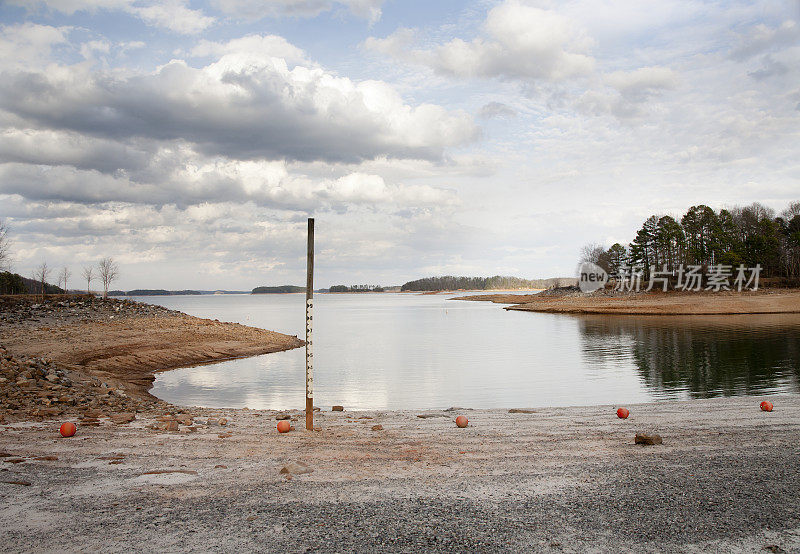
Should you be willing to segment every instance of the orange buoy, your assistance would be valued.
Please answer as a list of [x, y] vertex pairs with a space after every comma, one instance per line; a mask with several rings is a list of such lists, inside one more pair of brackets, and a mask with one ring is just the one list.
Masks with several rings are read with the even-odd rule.
[[620, 408], [616, 411], [617, 415], [620, 419], [625, 419], [629, 416], [630, 412], [627, 408]]
[[773, 409], [773, 405], [771, 402], [767, 401], [762, 401], [760, 404], [760, 408], [762, 411], [771, 412]]
[[77, 426], [71, 422], [66, 422], [61, 425], [59, 430], [62, 437], [70, 437], [74, 436], [77, 430]]
[[290, 431], [291, 427], [291, 426], [288, 420], [283, 420], [278, 422], [277, 426], [277, 430], [281, 433], [286, 433]]
[[455, 419], [456, 425], [460, 428], [464, 428], [468, 426], [468, 419], [466, 416], [460, 415]]

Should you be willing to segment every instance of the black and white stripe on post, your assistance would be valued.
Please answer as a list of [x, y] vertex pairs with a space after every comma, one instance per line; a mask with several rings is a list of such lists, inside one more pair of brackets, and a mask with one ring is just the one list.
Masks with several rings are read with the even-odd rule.
[[313, 277], [314, 255], [314, 218], [308, 218], [307, 268], [306, 303], [305, 309], [306, 319], [305, 335], [306, 347], [306, 430], [313, 430], [313, 355], [312, 334], [313, 312]]

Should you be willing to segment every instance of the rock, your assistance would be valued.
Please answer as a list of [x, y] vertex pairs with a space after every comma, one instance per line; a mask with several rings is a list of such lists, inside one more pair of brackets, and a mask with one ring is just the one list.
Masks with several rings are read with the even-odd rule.
[[178, 431], [179, 429], [179, 423], [176, 421], [167, 421], [169, 422], [164, 422], [162, 425], [162, 429], [166, 431], [173, 432]]
[[507, 412], [509, 413], [513, 413], [530, 414], [536, 413], [536, 411], [535, 410], [525, 409], [511, 409]]
[[340, 405], [336, 405], [332, 406], [332, 411], [337, 411], [341, 412], [344, 411], [344, 407]]
[[383, 430], [383, 426], [379, 424], [377, 425], [373, 425], [371, 428], [372, 431], [378, 431]]
[[637, 433], [635, 437], [635, 444], [650, 445], [657, 445], [663, 443], [662, 439], [659, 434], [654, 434], [650, 435], [643, 433]]
[[222, 438], [222, 439], [231, 437], [232, 435], [232, 433], [220, 433], [219, 435], [218, 433], [218, 438]]
[[282, 420], [288, 420], [292, 417], [288, 414], [280, 414], [276, 415], [275, 419], [279, 421]]
[[308, 465], [300, 461], [295, 462], [291, 462], [287, 464], [280, 470], [279, 474], [291, 474], [295, 475], [308, 474], [314, 471]]
[[215, 464], [215, 469], [227, 469], [227, 466], [222, 464], [217, 464], [216, 466]]
[[116, 424], [126, 424], [131, 422], [136, 419], [135, 413], [125, 412], [122, 413], [114, 414], [110, 416], [111, 421]]
[[26, 460], [23, 458], [10, 458], [3, 460], [7, 463], [16, 464], [24, 462]]
[[440, 417], [448, 417], [444, 414], [418, 414], [417, 417], [423, 419], [433, 418]]
[[45, 455], [47, 456], [41, 456], [33, 458], [34, 460], [39, 461], [54, 461], [58, 460], [58, 456], [49, 455]]
[[2, 481], [3, 483], [10, 484], [14, 484], [24, 486], [31, 486], [31, 483], [27, 481], [19, 480], [11, 480], [7, 481]]
[[218, 422], [220, 426], [225, 426], [229, 423], [228, 422], [227, 418], [223, 418], [225, 417], [221, 418], [220, 418]]

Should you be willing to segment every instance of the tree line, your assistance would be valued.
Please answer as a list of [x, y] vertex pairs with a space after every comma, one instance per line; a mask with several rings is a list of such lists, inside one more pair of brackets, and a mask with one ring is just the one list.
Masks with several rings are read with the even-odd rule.
[[353, 285], [349, 286], [345, 285], [334, 285], [328, 288], [328, 292], [335, 293], [360, 292], [384, 292], [385, 288], [379, 285]]
[[643, 268], [645, 279], [649, 279], [650, 269], [674, 271], [681, 265], [697, 265], [705, 269], [717, 265], [754, 267], [760, 264], [764, 277], [800, 278], [800, 202], [794, 202], [778, 215], [770, 208], [758, 203], [716, 211], [706, 205], [693, 206], [679, 219], [666, 215], [653, 215], [646, 219], [628, 246], [616, 243], [607, 249], [599, 244], [589, 244], [582, 249], [580, 262], [592, 262], [602, 267], [611, 275], [618, 275], [621, 268], [638, 266]]
[[449, 276], [429, 277], [408, 282], [402, 285], [401, 291], [424, 291], [457, 290], [461, 289], [468, 290], [528, 289], [546, 289], [554, 286], [575, 285], [575, 279], [556, 278], [531, 280], [510, 276], [497, 276], [488, 277], [469, 277]]
[[[45, 261], [35, 268], [29, 279], [11, 271], [11, 241], [8, 234], [9, 228], [5, 221], [0, 220], [0, 294], [56, 294], [69, 292], [68, 286], [72, 271], [68, 266], [64, 266], [56, 271]], [[119, 277], [119, 265], [110, 257], [104, 257], [95, 265], [90, 265], [82, 267], [81, 276], [86, 283], [87, 294], [91, 294], [91, 282], [98, 279], [103, 285], [103, 297], [107, 297], [110, 285]], [[54, 286], [49, 281], [52, 276], [56, 276], [57, 282]]]

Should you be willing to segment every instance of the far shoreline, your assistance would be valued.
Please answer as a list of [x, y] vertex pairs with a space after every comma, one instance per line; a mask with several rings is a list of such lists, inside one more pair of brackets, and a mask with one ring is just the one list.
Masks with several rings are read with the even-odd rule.
[[607, 291], [603, 294], [588, 294], [550, 295], [538, 294], [525, 296], [497, 294], [457, 297], [453, 300], [484, 301], [508, 305], [503, 308], [510, 311], [524, 311], [545, 313], [627, 315], [645, 316], [660, 315], [736, 315], [759, 314], [800, 314], [800, 289], [761, 289], [757, 291], [726, 291], [716, 292], [704, 291], [694, 292], [672, 291], [664, 293], [660, 291], [613, 295]]

